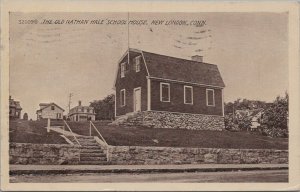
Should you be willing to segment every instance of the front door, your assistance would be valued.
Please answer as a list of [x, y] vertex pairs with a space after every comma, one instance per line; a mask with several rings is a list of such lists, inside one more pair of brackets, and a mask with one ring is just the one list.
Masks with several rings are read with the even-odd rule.
[[134, 112], [141, 111], [141, 88], [135, 88], [134, 91], [134, 103], [133, 101], [134, 105]]

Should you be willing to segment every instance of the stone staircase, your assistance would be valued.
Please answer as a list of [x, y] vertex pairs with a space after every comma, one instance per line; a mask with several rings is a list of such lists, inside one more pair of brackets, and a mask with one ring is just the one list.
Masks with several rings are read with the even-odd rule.
[[[101, 147], [96, 141], [93, 136], [76, 136], [77, 139], [81, 145], [80, 159], [79, 164], [86, 165], [105, 165], [110, 164], [108, 163], [106, 155], [104, 151]], [[74, 137], [68, 136], [68, 139], [74, 143], [75, 144], [77, 144], [76, 139], [75, 141]]]

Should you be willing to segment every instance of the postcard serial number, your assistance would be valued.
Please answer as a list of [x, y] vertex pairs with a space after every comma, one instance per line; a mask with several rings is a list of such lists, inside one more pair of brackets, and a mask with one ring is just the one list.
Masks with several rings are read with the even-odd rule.
[[31, 20], [18, 20], [18, 23], [21, 24], [38, 24], [38, 20], [37, 19], [33, 19]]

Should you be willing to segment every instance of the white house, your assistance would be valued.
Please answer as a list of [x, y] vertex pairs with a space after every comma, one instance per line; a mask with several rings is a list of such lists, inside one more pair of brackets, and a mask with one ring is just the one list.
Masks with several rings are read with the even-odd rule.
[[93, 107], [87, 106], [83, 106], [81, 105], [81, 101], [79, 101], [78, 106], [74, 107], [75, 108], [70, 109], [70, 111], [68, 115], [71, 121], [95, 121], [95, 112]]
[[52, 102], [52, 103], [39, 103], [40, 109], [36, 111], [37, 116], [37, 120], [50, 118], [51, 119], [63, 119], [63, 115], [64, 109], [63, 109], [59, 106], [56, 104]]

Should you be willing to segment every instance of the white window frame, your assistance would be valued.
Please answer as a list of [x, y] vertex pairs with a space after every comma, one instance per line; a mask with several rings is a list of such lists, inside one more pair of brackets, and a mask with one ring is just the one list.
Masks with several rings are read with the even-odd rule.
[[[206, 89], [206, 102], [207, 106], [213, 106], [214, 108], [215, 104], [215, 96], [214, 89]], [[213, 92], [213, 105], [209, 105], [208, 102], [208, 92], [211, 91]]]
[[140, 71], [141, 65], [141, 56], [137, 56], [136, 58], [135, 56], [135, 71], [138, 72]]
[[121, 62], [120, 69], [120, 74], [121, 78], [125, 77], [126, 64], [124, 61], [122, 64]]
[[[188, 104], [193, 105], [193, 88], [194, 87], [185, 85], [184, 88], [184, 104]], [[186, 88], [190, 88], [191, 90], [191, 103], [187, 103], [186, 100]]]
[[[123, 107], [126, 105], [126, 90], [125, 89], [121, 89], [120, 92], [120, 106]], [[122, 104], [122, 92], [124, 92], [124, 96], [123, 105]]]
[[[170, 83], [166, 83], [162, 82], [160, 84], [160, 101], [163, 102], [170, 102]], [[168, 85], [168, 101], [163, 101], [162, 96], [162, 86], [164, 85]]]

